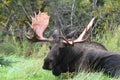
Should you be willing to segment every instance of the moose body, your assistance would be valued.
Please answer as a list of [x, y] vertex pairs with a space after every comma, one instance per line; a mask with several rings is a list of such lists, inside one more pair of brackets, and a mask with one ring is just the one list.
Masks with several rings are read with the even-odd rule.
[[[95, 46], [95, 43], [91, 42], [86, 42], [82, 43], [77, 43], [71, 46], [69, 45], [58, 43], [54, 44], [51, 49], [47, 56], [46, 57], [44, 61], [43, 69], [52, 70], [52, 73], [57, 76], [61, 74], [62, 73], [68, 72], [83, 71], [88, 71], [86, 72], [93, 71], [102, 71], [106, 74], [112, 76], [118, 76], [118, 75], [120, 68], [120, 55], [112, 52], [107, 51], [104, 47], [101, 46], [96, 43], [97, 46], [96, 49], [93, 45], [94, 44]], [[98, 47], [103, 47], [101, 48], [97, 48]]]
[[[47, 70], [52, 70], [52, 68], [51, 68], [53, 65], [52, 66], [53, 62], [55, 62], [55, 61], [58, 62], [58, 60], [61, 61], [61, 64], [63, 64], [64, 61], [69, 60], [69, 59], [72, 60], [71, 58], [68, 58], [67, 60], [66, 55], [69, 55], [69, 56], [72, 55], [73, 52], [73, 55], [77, 54], [74, 51], [71, 52], [71, 51], [68, 50], [73, 50], [69, 48], [68, 46], [70, 46], [70, 45], [60, 44], [60, 43], [52, 44], [52, 46], [50, 46], [50, 51], [46, 57], [44, 61], [44, 64], [43, 67], [44, 69], [47, 69]], [[90, 49], [96, 49], [96, 50], [106, 50], [107, 51], [107, 49], [104, 46], [99, 43], [96, 42], [84, 42], [84, 43], [76, 43], [79, 44], [77, 47], [75, 47], [76, 44], [74, 46], [71, 46], [72, 49], [73, 47], [76, 48], [76, 51], [80, 51], [82, 48], [84, 48], [84, 47], [88, 49], [90, 48]], [[66, 72], [69, 71], [69, 72], [72, 72], [75, 71], [75, 68], [72, 67], [73, 66], [73, 62], [71, 62], [69, 63], [69, 66], [67, 62], [67, 65], [63, 65], [62, 72]], [[58, 54], [56, 60], [55, 59], [54, 57], [56, 57], [57, 52], [59, 55]], [[66, 49], [69, 49], [66, 51]], [[63, 57], [65, 60], [63, 60]], [[72, 59], [75, 60], [75, 59]], [[63, 63], [62, 60], [63, 60]], [[63, 49], [64, 48], [64, 50]], [[65, 57], [64, 56], [65, 56]], [[72, 56], [73, 57], [73, 56]], [[71, 64], [70, 64], [71, 63]], [[75, 67], [75, 66], [74, 67]]]
[[49, 52], [44, 60], [43, 69], [50, 70], [52, 70], [52, 73], [57, 76], [61, 74], [62, 73], [68, 72], [83, 71], [88, 71], [86, 72], [93, 71], [102, 71], [106, 74], [113, 77], [114, 76], [118, 77], [119, 75], [120, 77], [120, 54], [112, 52], [107, 51], [107, 50], [105, 47], [98, 43], [94, 42], [86, 42], [87, 38], [86, 39], [82, 39], [84, 38], [86, 33], [92, 26], [93, 23], [95, 19], [95, 17], [91, 20], [87, 26], [83, 31], [80, 36], [76, 39], [74, 40], [68, 39], [63, 35], [61, 31], [55, 31], [53, 38], [45, 38], [43, 35], [43, 33], [47, 27], [49, 23], [49, 18], [50, 18], [47, 14], [47, 13], [42, 12], [44, 13], [39, 12], [37, 16], [35, 13], [35, 17], [32, 17], [32, 24], [30, 24], [30, 26], [34, 32], [34, 35], [30, 36], [26, 35], [27, 39], [34, 42], [51, 42], [53, 43]]

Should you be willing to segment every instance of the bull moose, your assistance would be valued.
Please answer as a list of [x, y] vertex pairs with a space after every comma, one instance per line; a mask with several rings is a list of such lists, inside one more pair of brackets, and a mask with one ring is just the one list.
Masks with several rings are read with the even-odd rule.
[[43, 33], [47, 27], [49, 23], [49, 18], [50, 18], [47, 14], [47, 13], [42, 12], [44, 13], [39, 12], [37, 16], [35, 13], [35, 17], [32, 17], [32, 23], [30, 26], [33, 30], [35, 35], [31, 36], [26, 35], [28, 39], [34, 42], [48, 42], [52, 43], [49, 53], [47, 55], [44, 60], [43, 69], [49, 70], [53, 71], [52, 72], [55, 76], [59, 76], [62, 73], [68, 72], [83, 71], [89, 72], [90, 71], [102, 71], [103, 73], [108, 75], [112, 77], [119, 77], [120, 75], [120, 54], [113, 52], [108, 51], [104, 46], [99, 43], [94, 42], [90, 42], [86, 41], [87, 39], [88, 38], [83, 39], [86, 33], [91, 27], [94, 21], [95, 17], [94, 17], [83, 31], [79, 37], [77, 39], [73, 40], [65, 38], [61, 31], [57, 31], [59, 32], [59, 35], [56, 35], [56, 37], [58, 36], [59, 40], [55, 41], [57, 40], [53, 37], [54, 38], [47, 38], [43, 37]]

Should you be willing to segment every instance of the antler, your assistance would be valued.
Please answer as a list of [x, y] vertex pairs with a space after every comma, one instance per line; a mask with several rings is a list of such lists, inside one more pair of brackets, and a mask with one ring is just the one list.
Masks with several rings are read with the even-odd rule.
[[[31, 37], [27, 35], [26, 36], [28, 39], [35, 42], [42, 41], [52, 42], [54, 40], [50, 38], [47, 38], [43, 37], [43, 33], [48, 26], [49, 22], [49, 18], [51, 18], [46, 14], [48, 13], [42, 12], [44, 13], [39, 12], [37, 16], [35, 13], [35, 17], [32, 17], [32, 24], [30, 26], [34, 32], [34, 35]], [[65, 35], [63, 35], [61, 31], [60, 33], [62, 36], [62, 40], [63, 38], [62, 42], [64, 43], [74, 45], [72, 44], [77, 43], [85, 41], [87, 39], [83, 39], [83, 38], [88, 30], [91, 28], [95, 19], [95, 17], [94, 17], [87, 26], [82, 33], [77, 39], [72, 41], [73, 40], [69, 40], [63, 36]]]
[[[87, 40], [87, 39], [88, 38], [84, 39], [83, 38], [88, 30], [91, 28], [95, 19], [95, 17], [94, 17], [87, 26], [82, 33], [78, 38], [72, 41], [72, 40], [63, 39], [65, 40], [64, 43], [69, 43], [69, 44], [73, 45], [75, 43], [83, 42]], [[66, 41], [67, 42], [65, 42], [65, 41]]]
[[83, 41], [83, 38], [88, 30], [91, 28], [95, 19], [95, 16], [89, 23], [80, 36], [75, 40], [74, 39], [74, 43], [78, 42], [82, 42], [86, 40], [85, 38]]
[[46, 14], [48, 13], [42, 12], [44, 13], [39, 12], [37, 16], [35, 12], [35, 17], [31, 17], [32, 19], [32, 24], [30, 26], [34, 32], [34, 35], [31, 37], [26, 35], [26, 37], [30, 40], [35, 42], [42, 41], [46, 41], [50, 42], [54, 40], [52, 39], [48, 38], [50, 39], [43, 37], [43, 33], [48, 26], [49, 22], [49, 18], [51, 18]]

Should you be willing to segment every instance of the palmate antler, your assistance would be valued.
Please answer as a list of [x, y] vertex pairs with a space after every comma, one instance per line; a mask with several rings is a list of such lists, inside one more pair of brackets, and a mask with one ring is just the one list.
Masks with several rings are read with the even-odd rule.
[[43, 37], [43, 33], [48, 26], [49, 22], [49, 18], [51, 18], [46, 14], [48, 13], [43, 13], [39, 12], [37, 16], [35, 13], [35, 17], [31, 17], [32, 19], [32, 24], [30, 26], [34, 32], [34, 35], [32, 37], [28, 36], [26, 36], [28, 39], [35, 42], [44, 41], [52, 42], [54, 40], [50, 38], [47, 38]]
[[[42, 41], [46, 42], [44, 41], [49, 42], [55, 41], [51, 38], [47, 38], [43, 37], [43, 33], [48, 26], [49, 22], [49, 18], [50, 18], [47, 14], [47, 13], [42, 12], [44, 13], [39, 12], [37, 16], [35, 13], [35, 17], [32, 17], [32, 24], [29, 26], [33, 29], [34, 33], [34, 37], [33, 35], [32, 37], [26, 36], [29, 40], [36, 42]], [[75, 43], [83, 42], [87, 39], [83, 39], [83, 38], [88, 30], [90, 29], [90, 26], [91, 28], [95, 19], [95, 17], [94, 17], [87, 26], [82, 33], [78, 38], [72, 41], [67, 39], [62, 35], [62, 37], [63, 41], [62, 39], [61, 42], [72, 45]], [[62, 32], [60, 33], [62, 34]]]

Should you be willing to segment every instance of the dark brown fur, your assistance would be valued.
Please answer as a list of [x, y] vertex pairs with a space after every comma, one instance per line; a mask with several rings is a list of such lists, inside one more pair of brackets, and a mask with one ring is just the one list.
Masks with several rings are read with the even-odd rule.
[[61, 74], [62, 73], [69, 72], [67, 71], [71, 72], [80, 71], [78, 70], [83, 71], [102, 71], [106, 74], [112, 76], [118, 76], [118, 72], [120, 64], [120, 56], [119, 54], [107, 51], [105, 47], [98, 43], [92, 42], [86, 42], [82, 43], [77, 43], [73, 45], [68, 45], [61, 43], [56, 43], [52, 46], [50, 51], [44, 60], [44, 62], [43, 69], [52, 70], [52, 73], [57, 76]]

